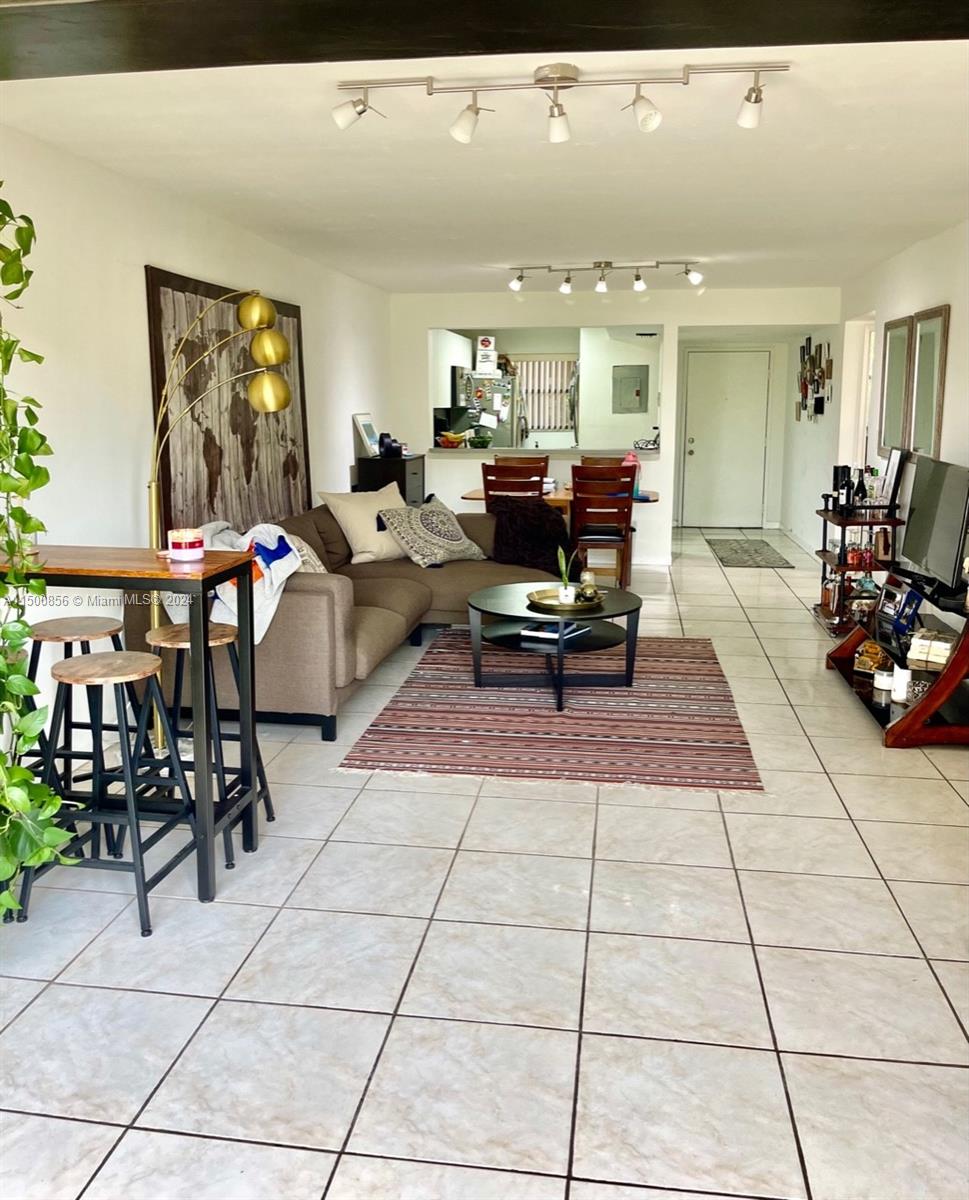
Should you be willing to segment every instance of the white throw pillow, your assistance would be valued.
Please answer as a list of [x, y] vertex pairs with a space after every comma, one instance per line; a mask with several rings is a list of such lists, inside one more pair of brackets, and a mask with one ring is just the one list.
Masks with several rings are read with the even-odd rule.
[[352, 564], [404, 558], [405, 554], [391, 533], [378, 527], [380, 510], [407, 507], [396, 483], [391, 483], [378, 491], [370, 492], [342, 493], [318, 492], [319, 496], [330, 510], [349, 542], [352, 552]]

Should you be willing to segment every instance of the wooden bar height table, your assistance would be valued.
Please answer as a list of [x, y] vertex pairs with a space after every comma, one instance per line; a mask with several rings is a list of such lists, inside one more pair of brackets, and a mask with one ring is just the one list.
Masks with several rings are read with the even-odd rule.
[[[256, 789], [253, 784], [254, 742], [255, 738], [253, 610], [251, 552], [207, 551], [203, 559], [187, 563], [171, 562], [150, 549], [101, 547], [40, 545], [30, 573], [44, 578], [49, 586], [170, 592], [189, 596], [190, 657], [195, 775], [194, 782], [198, 899], [211, 902], [215, 895], [215, 855], [217, 834], [242, 814], [243, 849], [250, 853], [258, 848]], [[241, 767], [240, 792], [227, 809], [216, 814], [210, 718], [208, 615], [207, 595], [220, 584], [234, 580], [238, 586], [239, 700]]]

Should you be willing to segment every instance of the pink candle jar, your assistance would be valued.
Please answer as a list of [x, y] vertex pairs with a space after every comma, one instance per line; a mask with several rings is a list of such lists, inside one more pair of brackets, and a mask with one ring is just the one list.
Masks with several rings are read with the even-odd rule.
[[191, 528], [170, 530], [168, 533], [169, 555], [172, 561], [195, 561], [204, 558], [205, 553], [203, 536], [201, 530]]

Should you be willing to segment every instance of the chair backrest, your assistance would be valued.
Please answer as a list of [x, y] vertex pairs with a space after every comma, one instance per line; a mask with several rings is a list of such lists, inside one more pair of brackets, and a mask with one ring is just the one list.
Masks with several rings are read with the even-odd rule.
[[624, 460], [622, 456], [592, 456], [582, 455], [580, 464], [584, 467], [618, 467], [622, 466]]
[[518, 466], [518, 460], [514, 460], [516, 465], [510, 466], [482, 463], [482, 476], [486, 509], [490, 512], [490, 501], [497, 496], [509, 496], [521, 499], [537, 498], [541, 500], [543, 493], [543, 473], [534, 466]]
[[537, 470], [544, 478], [548, 473], [549, 456], [500, 456], [496, 454], [494, 458], [494, 466], [506, 466], [527, 467]]
[[637, 470], [635, 465], [627, 466], [572, 466], [572, 497], [571, 512], [572, 538], [577, 538], [588, 526], [606, 526], [618, 529], [627, 536], [631, 525]]

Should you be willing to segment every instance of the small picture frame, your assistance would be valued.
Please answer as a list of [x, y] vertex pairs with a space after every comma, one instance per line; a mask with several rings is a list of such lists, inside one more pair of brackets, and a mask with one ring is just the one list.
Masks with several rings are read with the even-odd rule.
[[362, 456], [379, 457], [379, 436], [370, 413], [357, 413], [352, 416], [359, 444], [358, 448]]
[[922, 595], [910, 587], [904, 594], [902, 601], [896, 614], [893, 619], [893, 626], [896, 632], [901, 635], [907, 634], [913, 629], [919, 609], [923, 599]]
[[895, 447], [890, 449], [887, 466], [881, 479], [881, 483], [878, 494], [878, 499], [881, 505], [892, 507], [896, 504], [900, 482], [901, 467], [908, 453], [900, 448]]
[[879, 598], [877, 611], [879, 615], [890, 619], [894, 622], [901, 612], [905, 596], [902, 589], [886, 583], [883, 587]]

